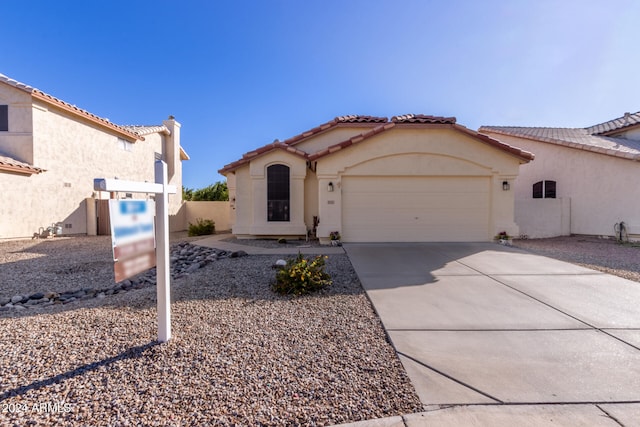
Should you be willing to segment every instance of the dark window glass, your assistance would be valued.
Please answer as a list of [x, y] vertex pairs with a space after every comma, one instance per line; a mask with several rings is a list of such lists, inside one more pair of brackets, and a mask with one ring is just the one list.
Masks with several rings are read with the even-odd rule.
[[267, 168], [267, 177], [268, 221], [289, 221], [290, 186], [289, 167], [277, 164], [279, 165], [272, 165]]
[[0, 131], [8, 131], [8, 106], [6, 105], [0, 105]]
[[556, 198], [556, 181], [547, 180], [545, 181], [539, 181], [533, 185], [533, 198]]
[[554, 181], [545, 181], [545, 183], [544, 188], [545, 186], [544, 197], [547, 198], [556, 198], [556, 182]]
[[533, 186], [533, 198], [543, 198], [543, 182], [541, 181], [536, 183]]

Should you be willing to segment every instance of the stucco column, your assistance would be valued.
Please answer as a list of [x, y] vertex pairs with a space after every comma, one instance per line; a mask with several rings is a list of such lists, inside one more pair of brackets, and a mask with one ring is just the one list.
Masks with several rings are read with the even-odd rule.
[[[338, 176], [323, 176], [318, 178], [318, 188], [319, 218], [320, 222], [317, 229], [317, 236], [322, 243], [328, 243], [330, 233], [336, 231], [342, 233], [342, 198], [341, 183]], [[333, 191], [329, 191], [331, 185]]]

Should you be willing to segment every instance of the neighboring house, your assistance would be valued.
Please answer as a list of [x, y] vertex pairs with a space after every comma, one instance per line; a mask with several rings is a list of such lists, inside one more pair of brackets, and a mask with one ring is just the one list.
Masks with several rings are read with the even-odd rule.
[[[169, 183], [177, 186], [178, 194], [169, 196], [170, 214], [176, 214], [181, 206], [182, 160], [189, 159], [180, 145], [180, 124], [171, 117], [156, 126], [120, 126], [29, 86], [0, 74], [0, 187], [3, 201], [0, 205], [0, 239], [28, 237], [55, 223], [62, 227], [63, 234], [96, 234], [98, 225], [96, 215], [104, 203], [97, 203], [98, 199], [108, 199], [111, 194], [93, 191], [93, 178], [117, 178], [125, 180], [154, 182], [154, 160], [159, 157], [168, 163]], [[129, 197], [125, 193], [117, 197]], [[143, 196], [133, 194], [134, 198]]]
[[227, 177], [232, 209], [233, 233], [242, 238], [316, 235], [323, 243], [327, 243], [331, 232], [339, 232], [344, 242], [464, 241], [488, 241], [501, 231], [517, 234], [518, 228], [514, 221], [514, 197], [509, 187], [517, 177], [520, 165], [533, 160], [532, 154], [458, 125], [455, 119], [420, 115], [404, 115], [391, 118], [363, 116], [345, 116], [337, 118], [283, 142], [276, 141], [245, 154], [241, 159], [222, 168], [219, 172]]
[[640, 122], [640, 113], [626, 114], [622, 117], [587, 128], [557, 128], [482, 126], [479, 132], [535, 153], [536, 161], [522, 167], [515, 183], [516, 205], [516, 220], [523, 234], [533, 237], [548, 237], [575, 234], [584, 235], [615, 236], [614, 225], [624, 222], [631, 237], [640, 235]]

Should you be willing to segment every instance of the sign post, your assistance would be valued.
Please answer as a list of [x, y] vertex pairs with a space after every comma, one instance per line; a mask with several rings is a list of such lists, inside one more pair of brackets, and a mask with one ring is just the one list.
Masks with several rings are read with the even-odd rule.
[[[155, 215], [156, 219], [155, 236], [156, 247], [155, 251], [158, 321], [158, 341], [167, 342], [171, 337], [170, 287], [168, 194], [177, 193], [176, 186], [168, 185], [167, 176], [167, 164], [158, 159], [155, 163], [155, 183], [128, 181], [113, 179], [98, 178], [94, 179], [94, 189], [98, 191], [152, 193], [157, 194], [155, 202]], [[137, 267], [145, 266], [149, 269], [149, 264], [144, 257], [148, 257], [149, 244], [148, 237], [144, 232], [148, 232], [148, 221], [136, 222], [136, 227], [130, 225], [131, 220], [129, 220], [129, 233], [137, 227], [141, 231], [142, 239], [121, 246], [128, 248], [124, 251], [129, 259], [137, 259], [130, 268], [129, 272], [135, 271]], [[115, 234], [112, 230], [112, 237], [114, 244], [114, 258], [119, 262], [115, 248], [119, 246]], [[142, 208], [133, 206], [124, 210], [133, 209], [134, 213], [142, 213]], [[119, 251], [118, 255], [123, 252]], [[116, 273], [116, 281], [118, 277]]]

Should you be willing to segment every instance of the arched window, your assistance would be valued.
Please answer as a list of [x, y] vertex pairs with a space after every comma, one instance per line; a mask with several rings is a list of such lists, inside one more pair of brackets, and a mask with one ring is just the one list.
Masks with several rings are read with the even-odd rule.
[[267, 197], [268, 209], [267, 211], [268, 221], [289, 221], [290, 217], [290, 169], [287, 165], [276, 164], [267, 167]]
[[548, 180], [540, 181], [534, 184], [533, 185], [533, 198], [556, 198], [556, 181]]

